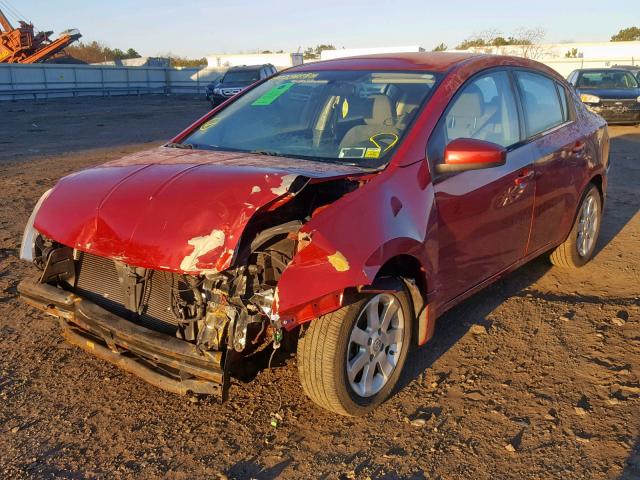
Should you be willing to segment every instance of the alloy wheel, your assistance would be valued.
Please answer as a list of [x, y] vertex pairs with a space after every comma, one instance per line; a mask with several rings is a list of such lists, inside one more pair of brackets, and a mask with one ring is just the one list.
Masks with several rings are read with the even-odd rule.
[[594, 197], [595, 193], [591, 192], [585, 199], [581, 209], [576, 242], [578, 252], [581, 257], [587, 256], [593, 247], [596, 240], [596, 236], [600, 219], [598, 205], [597, 201]]
[[370, 397], [376, 394], [386, 385], [396, 368], [403, 346], [403, 333], [405, 326], [405, 320], [402, 308], [397, 297], [389, 293], [381, 293], [374, 296], [367, 302], [361, 311], [351, 331], [347, 349], [347, 361], [346, 365], [348, 381], [354, 392], [361, 397]]

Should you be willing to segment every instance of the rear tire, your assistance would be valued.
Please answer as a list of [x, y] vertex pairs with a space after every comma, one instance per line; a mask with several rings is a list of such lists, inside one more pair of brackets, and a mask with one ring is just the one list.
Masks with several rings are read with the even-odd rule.
[[414, 318], [409, 296], [399, 280], [396, 290], [391, 292], [367, 294], [354, 303], [312, 321], [304, 335], [299, 341], [297, 354], [299, 375], [305, 394], [319, 406], [336, 413], [348, 416], [362, 416], [371, 411], [389, 397], [398, 381], [410, 347]]
[[581, 202], [571, 231], [565, 242], [558, 246], [550, 255], [551, 263], [556, 266], [568, 268], [578, 268], [583, 266], [592, 258], [596, 245], [600, 229], [602, 217], [602, 201], [598, 190], [592, 183], [586, 190]]

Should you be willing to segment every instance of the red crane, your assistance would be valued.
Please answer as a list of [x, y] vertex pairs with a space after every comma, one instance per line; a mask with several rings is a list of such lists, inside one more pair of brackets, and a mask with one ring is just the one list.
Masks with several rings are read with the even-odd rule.
[[49, 39], [53, 32], [34, 32], [34, 25], [23, 21], [19, 21], [20, 27], [14, 28], [0, 8], [0, 63], [17, 63], [26, 64], [42, 62], [61, 51], [82, 36], [78, 30], [69, 30], [62, 32], [58, 38], [54, 40]]

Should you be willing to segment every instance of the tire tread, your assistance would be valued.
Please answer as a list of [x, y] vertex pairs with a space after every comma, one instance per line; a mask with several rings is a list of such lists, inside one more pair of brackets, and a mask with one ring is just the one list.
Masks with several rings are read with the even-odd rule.
[[[599, 201], [600, 215], [602, 215], [602, 201], [600, 193], [595, 185], [592, 182], [585, 190], [578, 208], [571, 231], [565, 241], [554, 249], [549, 255], [549, 259], [552, 264], [559, 267], [564, 268], [576, 269], [581, 267], [591, 259], [593, 252], [586, 258], [582, 259], [578, 256], [576, 244], [576, 240], [580, 211], [584, 201], [594, 190], [598, 196]], [[596, 238], [599, 232], [599, 226], [596, 234]]]
[[394, 389], [406, 360], [413, 335], [413, 308], [401, 279], [396, 279], [396, 295], [403, 306], [403, 311], [409, 323], [405, 327], [404, 340], [408, 348], [403, 350], [397, 369], [393, 374], [394, 378], [388, 381], [387, 386], [369, 401], [361, 402], [354, 398], [347, 381], [345, 367], [347, 359], [345, 347], [353, 324], [370, 296], [363, 295], [337, 310], [315, 319], [308, 325], [298, 341], [297, 356], [299, 377], [304, 393], [317, 405], [332, 412], [346, 416], [363, 416], [385, 400]]
[[299, 365], [300, 377], [305, 394], [321, 407], [343, 415], [351, 415], [344, 408], [341, 403], [335, 387], [336, 381], [333, 368], [324, 361], [327, 358], [333, 358], [336, 354], [339, 333], [346, 313], [344, 308], [317, 319], [311, 324], [306, 333], [301, 339], [298, 347], [301, 353]]

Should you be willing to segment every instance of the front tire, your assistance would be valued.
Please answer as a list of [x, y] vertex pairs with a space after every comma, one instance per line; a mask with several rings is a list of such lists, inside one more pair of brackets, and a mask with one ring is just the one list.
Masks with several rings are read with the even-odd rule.
[[365, 415], [388, 398], [397, 384], [410, 347], [414, 318], [409, 297], [402, 284], [398, 281], [396, 291], [367, 294], [355, 302], [329, 314], [312, 321], [304, 335], [299, 342], [297, 355], [300, 380], [307, 396], [321, 407], [341, 415], [352, 416]]
[[577, 268], [581, 267], [591, 259], [594, 253], [600, 229], [602, 216], [602, 202], [600, 194], [597, 188], [592, 183], [587, 189], [583, 197], [572, 229], [567, 239], [552, 252], [550, 256], [551, 263], [556, 266], [571, 268]]

